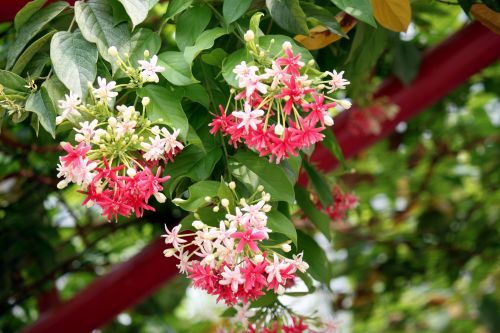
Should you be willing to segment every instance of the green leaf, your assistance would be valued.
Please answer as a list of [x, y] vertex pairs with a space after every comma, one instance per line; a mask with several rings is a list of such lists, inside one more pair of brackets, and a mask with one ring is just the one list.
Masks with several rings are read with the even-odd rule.
[[199, 82], [194, 77], [191, 71], [190, 65], [186, 62], [184, 56], [181, 52], [172, 51], [168, 51], [160, 54], [158, 57], [159, 58], [158, 65], [165, 67], [165, 71], [161, 72], [161, 75], [165, 77], [168, 81], [175, 85], [180, 86], [184, 86]]
[[318, 209], [311, 201], [309, 197], [309, 193], [306, 189], [302, 187], [297, 185], [295, 188], [296, 201], [304, 213], [319, 230], [325, 235], [327, 239], [331, 239], [330, 223], [331, 221], [329, 217], [325, 214], [318, 210]]
[[127, 50], [129, 54], [131, 64], [134, 66], [138, 66], [138, 61], [144, 59], [144, 52], [145, 50], [149, 51], [151, 55], [157, 54], [160, 49], [161, 45], [161, 39], [158, 34], [154, 33], [152, 30], [145, 28], [140, 28], [134, 33], [128, 43]]
[[267, 291], [266, 294], [260, 297], [256, 300], [252, 302], [251, 303], [250, 308], [257, 308], [266, 307], [272, 305], [277, 300], [278, 296], [275, 292], [271, 290], [272, 291]]
[[333, 4], [334, 4], [339, 8], [344, 11], [348, 14], [374, 27], [378, 27], [374, 19], [372, 10], [371, 1], [369, 0], [331, 0]]
[[268, 227], [274, 232], [280, 233], [286, 236], [297, 246], [297, 232], [293, 223], [283, 214], [276, 210], [271, 210], [268, 214], [267, 228]]
[[347, 167], [345, 159], [342, 151], [335, 136], [331, 130], [327, 129], [327, 130], [323, 131], [325, 138], [321, 143], [324, 147], [328, 149], [332, 154], [341, 164], [344, 169], [347, 169]]
[[46, 90], [43, 86], [39, 91], [35, 93], [30, 95], [26, 103], [25, 107], [26, 111], [34, 112], [37, 116], [43, 128], [55, 138], [55, 124], [56, 112], [54, 104]]
[[126, 23], [115, 25], [113, 15], [112, 8], [108, 0], [90, 0], [86, 2], [80, 1], [75, 1], [75, 18], [84, 38], [88, 41], [97, 45], [100, 55], [106, 60], [112, 64], [113, 68], [117, 68], [115, 62], [117, 60], [107, 53], [110, 46], [114, 46], [118, 49], [120, 53], [124, 52], [128, 52], [130, 36], [130, 32]]
[[255, 12], [257, 13], [253, 14], [250, 20], [249, 27], [249, 29], [253, 31], [254, 33], [255, 38], [255, 42], [258, 43], [258, 39], [260, 34], [260, 30], [259, 27], [261, 18], [264, 16], [264, 13], [260, 12]]
[[13, 72], [17, 74], [21, 74], [24, 69], [29, 63], [33, 57], [46, 43], [50, 41], [52, 37], [57, 31], [53, 30], [44, 35], [27, 47], [25, 51], [22, 53], [12, 69], [12, 73]]
[[30, 41], [35, 36], [46, 27], [45, 26], [69, 6], [66, 2], [55, 2], [38, 11], [36, 15], [33, 15], [33, 18], [24, 23], [17, 33], [15, 42], [11, 46], [8, 53], [6, 68], [9, 69], [13, 66], [18, 57]]
[[146, 96], [150, 98], [150, 103], [147, 107], [147, 116], [152, 121], [158, 121], [162, 118], [162, 123], [180, 130], [180, 136], [184, 139], [187, 137], [189, 126], [188, 120], [182, 108], [179, 97], [172, 90], [156, 85], [149, 85], [138, 90], [138, 94], [141, 98]]
[[229, 210], [232, 211], [235, 209], [235, 197], [233, 193], [226, 183], [224, 181], [223, 177], [221, 177], [221, 180], [216, 194], [219, 199], [227, 199], [229, 202]]
[[[58, 76], [53, 75], [48, 79], [43, 82], [42, 87], [45, 87], [46, 90], [51, 99], [54, 103], [57, 112], [58, 108], [59, 109], [57, 105], [57, 101], [64, 99], [64, 96], [68, 91], [64, 84], [56, 77]], [[59, 129], [59, 126], [58, 128], [55, 129]]]
[[220, 48], [216, 48], [208, 53], [201, 56], [202, 61], [210, 65], [218, 67], [222, 67], [222, 64], [224, 60], [227, 56], [227, 52], [224, 50]]
[[188, 191], [189, 195], [187, 199], [176, 198], [172, 202], [186, 211], [196, 212], [200, 208], [208, 205], [209, 204], [205, 201], [205, 197], [208, 196], [212, 197], [217, 195], [219, 189], [220, 183], [216, 181], [201, 181], [196, 183], [189, 187]]
[[228, 24], [232, 23], [242, 16], [247, 11], [251, 4], [253, 0], [225, 0], [223, 3], [223, 14], [224, 18]]
[[308, 18], [313, 18], [319, 21], [322, 25], [326, 26], [329, 30], [341, 36], [346, 37], [347, 36], [342, 29], [335, 16], [326, 9], [313, 3], [304, 2], [300, 4], [305, 13]]
[[304, 162], [303, 166], [315, 190], [319, 197], [321, 204], [325, 207], [329, 206], [333, 204], [333, 196], [327, 181], [324, 176], [317, 171], [313, 166], [306, 162]]
[[4, 86], [4, 91], [6, 94], [27, 93], [29, 92], [29, 89], [25, 87], [27, 85], [27, 81], [18, 75], [9, 71], [0, 69], [0, 85]]
[[193, 1], [194, 0], [170, 0], [168, 4], [167, 10], [164, 16], [164, 19], [168, 21], [170, 19], [179, 13], [189, 8]]
[[394, 45], [391, 49], [393, 57], [393, 64], [392, 68], [393, 72], [405, 85], [409, 85], [417, 75], [419, 71], [420, 64], [421, 58], [421, 54], [417, 46], [412, 43], [408, 42], [401, 41], [397, 41], [395, 47]]
[[204, 50], [209, 49], [213, 46], [216, 39], [222, 36], [227, 34], [228, 32], [227, 30], [220, 27], [217, 27], [212, 29], [204, 31], [196, 40], [195, 44], [192, 46], [186, 47], [184, 51], [184, 58], [187, 63], [191, 65], [196, 56]]
[[54, 71], [61, 82], [71, 91], [83, 98], [87, 96], [88, 85], [93, 83], [95, 79], [97, 71], [97, 65], [98, 53], [95, 45], [85, 40], [80, 32], [59, 32], [54, 35], [51, 44], [50, 55]]
[[182, 52], [188, 46], [192, 46], [195, 42], [198, 36], [204, 31], [211, 19], [212, 13], [209, 7], [205, 6], [197, 6], [187, 10], [180, 15], [176, 21], [176, 26], [175, 39], [178, 47]]
[[148, 14], [150, 7], [149, 1], [139, 0], [117, 0], [122, 4], [130, 18], [134, 27], [144, 21]]
[[290, 182], [281, 166], [269, 163], [266, 159], [262, 158], [251, 152], [239, 152], [230, 158], [229, 165], [231, 172], [237, 179], [248, 187], [252, 191], [256, 190], [259, 185], [264, 186], [266, 192], [270, 193], [273, 201], [286, 201], [292, 204], [295, 200], [294, 195], [293, 184]]
[[282, 167], [291, 183], [294, 184], [297, 182], [299, 176], [302, 163], [302, 159], [299, 154], [298, 156], [291, 156], [287, 159], [284, 160], [280, 162], [280, 166]]
[[33, 1], [29, 1], [16, 15], [14, 19], [14, 26], [17, 32], [18, 31], [19, 31], [22, 26], [26, 23], [27, 23], [30, 18], [44, 6], [47, 1], [48, 0], [35, 0]]
[[297, 231], [298, 237], [298, 251], [304, 253], [303, 258], [309, 265], [308, 273], [315, 279], [328, 285], [331, 279], [331, 275], [329, 263], [328, 259], [324, 251], [316, 242], [312, 237], [300, 230]]
[[279, 26], [288, 31], [295, 34], [308, 34], [309, 29], [308, 28], [305, 14], [300, 6], [299, 0], [266, 0], [266, 5], [273, 19]]

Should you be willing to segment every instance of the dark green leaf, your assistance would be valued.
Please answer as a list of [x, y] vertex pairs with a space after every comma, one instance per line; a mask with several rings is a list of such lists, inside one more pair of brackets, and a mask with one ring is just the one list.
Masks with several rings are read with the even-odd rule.
[[344, 169], [348, 168], [347, 167], [345, 159], [342, 151], [339, 145], [335, 136], [331, 130], [327, 129], [323, 133], [325, 136], [324, 140], [321, 143], [324, 147], [328, 149], [332, 154], [341, 164]]
[[348, 14], [374, 27], [378, 27], [374, 19], [373, 14], [372, 8], [370, 0], [331, 0], [333, 4], [334, 4], [339, 8], [344, 11]]
[[204, 31], [211, 19], [212, 13], [209, 7], [205, 6], [197, 6], [187, 10], [180, 15], [176, 21], [176, 27], [175, 38], [178, 47], [182, 52], [188, 46], [192, 46], [200, 34]]
[[341, 36], [347, 36], [342, 29], [335, 16], [326, 9], [312, 3], [304, 2], [300, 4], [305, 13], [308, 18], [313, 18], [319, 21], [322, 25], [326, 26], [329, 30]]
[[6, 68], [9, 69], [13, 66], [18, 57], [33, 37], [35, 37], [45, 26], [69, 6], [66, 2], [55, 2], [40, 10], [19, 29], [15, 42], [10, 47], [7, 57], [7, 61]]
[[308, 34], [308, 28], [305, 14], [300, 6], [299, 0], [266, 0], [266, 5], [274, 21], [280, 26], [284, 29], [292, 33], [299, 34]]
[[225, 0], [223, 3], [223, 15], [225, 20], [229, 24], [235, 21], [243, 15], [247, 11], [251, 4], [253, 0]]
[[317, 171], [315, 167], [304, 161], [303, 166], [320, 200], [320, 201], [324, 208], [333, 204], [333, 197], [328, 183], [324, 176]]
[[222, 36], [227, 34], [228, 30], [218, 27], [212, 29], [204, 31], [201, 35], [198, 36], [194, 45], [185, 48], [184, 53], [184, 58], [187, 64], [191, 65], [193, 61], [199, 53], [204, 50], [209, 49], [213, 46], [216, 39]]
[[23, 93], [28, 93], [29, 89], [25, 87], [27, 85], [27, 81], [18, 75], [14, 73], [4, 70], [0, 69], [0, 83], [4, 88], [4, 92], [7, 94], [15, 94], [20, 92]]
[[267, 226], [274, 232], [283, 234], [289, 238], [297, 246], [297, 233], [294, 224], [283, 214], [276, 210], [272, 210], [272, 211], [268, 213], [268, 217]]
[[34, 112], [38, 117], [39, 121], [46, 131], [52, 135], [55, 139], [55, 124], [56, 112], [54, 104], [46, 90], [43, 86], [39, 91], [35, 93], [30, 95], [26, 103], [25, 107], [26, 111]]
[[304, 253], [303, 258], [309, 265], [308, 273], [315, 279], [326, 284], [330, 282], [331, 278], [331, 274], [329, 266], [329, 262], [327, 257], [324, 251], [316, 242], [312, 237], [300, 230], [297, 231], [298, 237], [298, 251]]
[[309, 197], [309, 193], [306, 189], [302, 187], [297, 185], [295, 188], [296, 201], [299, 206], [304, 213], [319, 230], [325, 235], [327, 239], [331, 239], [330, 223], [331, 221], [329, 217], [325, 214], [320, 211], [311, 201]]
[[239, 152], [231, 157], [229, 164], [232, 173], [238, 180], [244, 184], [251, 190], [256, 190], [259, 185], [264, 186], [266, 192], [270, 193], [273, 201], [286, 201], [292, 204], [295, 200], [294, 196], [293, 185], [287, 177], [285, 172], [281, 166], [269, 163], [266, 159], [258, 157], [256, 154], [249, 152]]
[[419, 50], [413, 43], [401, 41], [398, 41], [395, 46], [392, 47], [393, 61], [393, 72], [405, 85], [409, 85], [419, 72], [420, 62], [421, 58], [421, 54]]
[[29, 1], [16, 15], [14, 19], [14, 26], [17, 31], [19, 31], [22, 26], [26, 23], [27, 23], [30, 18], [44, 6], [47, 1], [48, 0], [32, 0], [34, 1]]
[[168, 4], [167, 10], [164, 16], [165, 21], [170, 19], [179, 13], [189, 8], [193, 1], [194, 0], [170, 0]]
[[21, 54], [19, 58], [13, 67], [11, 71], [17, 74], [21, 74], [24, 69], [28, 64], [36, 53], [51, 40], [52, 36], [57, 32], [54, 29], [37, 40], [27, 47], [25, 51]]
[[98, 54], [97, 49], [94, 44], [90, 43], [84, 39], [81, 33], [77, 32], [72, 33], [68, 32], [57, 32], [52, 39], [50, 54], [54, 71], [61, 82], [71, 91], [84, 98], [86, 97], [88, 86], [94, 82], [97, 71], [97, 65]]
[[184, 56], [181, 52], [171, 51], [167, 51], [159, 55], [159, 59], [158, 64], [165, 67], [165, 71], [161, 72], [161, 75], [165, 77], [168, 81], [175, 85], [182, 86], [191, 85], [198, 82], [194, 77], [191, 71], [190, 65], [186, 62]]

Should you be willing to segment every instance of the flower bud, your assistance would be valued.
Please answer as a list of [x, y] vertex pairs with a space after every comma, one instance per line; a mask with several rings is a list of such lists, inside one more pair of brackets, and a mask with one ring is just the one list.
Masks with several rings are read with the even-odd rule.
[[284, 132], [284, 128], [281, 124], [277, 124], [274, 129], [274, 133], [278, 136], [281, 136]]
[[147, 97], [143, 97], [141, 101], [141, 102], [144, 107], [148, 105], [150, 102], [150, 98], [146, 96]]
[[307, 65], [309, 66], [313, 66], [315, 63], [315, 61], [316, 60], [312, 59], [308, 61]]
[[239, 202], [241, 206], [242, 205], [245, 205], [246, 203], [246, 202], [245, 198], [241, 198]]
[[291, 251], [291, 247], [290, 245], [285, 243], [286, 244], [282, 244], [281, 246], [281, 249], [285, 252], [289, 252]]
[[229, 200], [225, 198], [224, 198], [222, 199], [221, 200], [221, 205], [226, 208], [229, 206]]
[[288, 41], [285, 41], [282, 45], [282, 49], [284, 50], [288, 50], [292, 48], [292, 44]]
[[127, 175], [130, 177], [134, 177], [137, 173], [135, 169], [133, 168], [128, 168], [127, 171]]
[[93, 207], [94, 205], [94, 201], [90, 200], [86, 203], [86, 207], [89, 208]]
[[262, 192], [264, 190], [264, 186], [263, 185], [259, 185], [257, 188], [257, 191]]
[[67, 180], [60, 180], [62, 181], [58, 182], [57, 187], [59, 189], [65, 189], [63, 188], [67, 187], [68, 183]]
[[231, 181], [228, 185], [231, 190], [235, 190], [236, 186], [236, 183], [233, 181]]
[[277, 291], [278, 295], [283, 295], [285, 292], [285, 288], [281, 285], [279, 286]]
[[203, 228], [205, 225], [202, 221], [198, 220], [194, 220], [196, 221], [193, 221], [192, 226], [196, 229], [198, 230], [203, 229]]
[[205, 196], [204, 200], [206, 201], [204, 202], [210, 203], [212, 200], [213, 199], [209, 196]]
[[261, 254], [259, 254], [254, 257], [254, 261], [255, 263], [259, 263], [263, 262], [264, 258]]
[[213, 209], [213, 212], [218, 212], [220, 208], [218, 207], [220, 206], [217, 206], [213, 207], [212, 211]]
[[75, 141], [80, 142], [84, 141], [85, 137], [81, 133], [77, 133], [75, 136]]
[[263, 206], [262, 209], [263, 212], [267, 212], [266, 213], [271, 211], [272, 207], [272, 206], [267, 204]]
[[329, 115], [324, 115], [323, 119], [326, 126], [331, 126], [335, 123], [334, 122], [333, 118]]
[[175, 254], [176, 250], [174, 248], [171, 248], [164, 250], [163, 253], [165, 257], [171, 257]]
[[116, 126], [117, 122], [117, 119], [114, 117], [109, 117], [108, 120], [108, 124], [112, 126], [112, 127]]
[[252, 30], [248, 30], [244, 35], [244, 39], [246, 42], [250, 42], [254, 40], [255, 36], [253, 31]]
[[262, 200], [266, 201], [266, 202], [271, 200], [271, 197], [269, 193], [267, 193], [263, 192], [262, 199]]
[[149, 57], [150, 53], [149, 50], [145, 50], [143, 54], [143, 55], [145, 59]]
[[108, 48], [108, 54], [112, 57], [116, 57], [118, 55], [118, 51], [116, 47], [114, 46], [112, 46]]
[[156, 200], [160, 203], [164, 203], [166, 201], [166, 197], [163, 193], [159, 192], [155, 192], [157, 193], [154, 193], [154, 196]]
[[350, 101], [346, 100], [337, 100], [337, 103], [345, 109], [350, 109], [352, 105], [352, 103]]

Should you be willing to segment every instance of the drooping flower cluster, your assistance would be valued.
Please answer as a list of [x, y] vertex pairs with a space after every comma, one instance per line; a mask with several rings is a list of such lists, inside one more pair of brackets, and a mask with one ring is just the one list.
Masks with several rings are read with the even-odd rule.
[[[148, 97], [142, 98], [142, 112], [137, 111], [134, 105], [127, 106], [120, 104], [113, 108], [114, 101], [118, 94], [118, 89], [142, 82], [140, 77], [145, 75], [149, 78], [162, 68], [151, 67], [141, 64], [142, 71], [135, 69], [136, 72], [128, 66], [124, 67], [131, 75], [131, 84], [117, 85], [115, 81], [108, 82], [105, 78], [97, 77], [97, 87], [91, 89], [90, 103], [82, 102], [82, 98], [72, 92], [59, 102], [62, 113], [57, 120], [57, 124], [67, 120], [75, 124], [74, 145], [64, 142], [60, 143], [67, 154], [61, 157], [58, 167], [58, 177], [63, 179], [57, 185], [62, 189], [72, 182], [80, 186], [80, 192], [87, 195], [83, 203], [89, 205], [98, 204], [102, 209], [102, 214], [109, 219], [113, 218], [117, 219], [118, 215], [127, 216], [133, 213], [138, 217], [146, 210], [155, 210], [149, 203], [150, 196], [154, 196], [161, 203], [166, 199], [162, 192], [163, 188], [161, 184], [169, 179], [169, 176], [161, 176], [162, 165], [171, 160], [184, 146], [178, 139], [180, 131], [174, 128], [169, 129], [147, 119], [145, 114], [147, 105], [151, 102]], [[110, 54], [115, 54], [116, 49], [110, 48]]]
[[238, 82], [239, 90], [234, 93], [234, 111], [228, 110], [231, 99], [225, 109], [220, 105], [220, 115], [214, 115], [214, 119], [210, 125], [212, 134], [219, 132], [229, 137], [229, 142], [234, 145], [241, 143], [259, 152], [260, 156], [269, 156], [271, 161], [279, 162], [291, 156], [296, 156], [299, 150], [308, 148], [312, 145], [323, 140], [324, 136], [321, 132], [327, 127], [333, 125], [334, 108], [338, 103], [345, 108], [351, 107], [347, 100], [337, 100], [328, 95], [339, 89], [344, 89], [350, 82], [343, 78], [343, 72], [326, 72], [310, 76], [307, 72], [318, 73], [313, 67], [314, 62], [303, 63], [300, 53], [294, 53], [290, 42], [283, 43], [281, 54], [271, 59], [267, 51], [260, 48], [254, 41], [253, 33], [249, 31], [246, 35], [247, 46], [255, 57], [253, 64], [247, 64], [244, 60], [232, 70]]
[[322, 206], [319, 199], [315, 198], [316, 203], [317, 207], [327, 214], [333, 221], [343, 221], [348, 211], [353, 209], [357, 207], [359, 203], [358, 197], [354, 194], [347, 192], [342, 191], [339, 186], [334, 186], [332, 189], [333, 203], [332, 205], [325, 207]]
[[[224, 300], [227, 305], [234, 305], [240, 302], [244, 304], [261, 296], [269, 289], [278, 294], [283, 294], [286, 288], [294, 284], [295, 275], [297, 271], [305, 272], [309, 265], [302, 260], [302, 253], [295, 255], [290, 259], [275, 251], [280, 248], [282, 252], [288, 252], [292, 249], [288, 242], [271, 246], [264, 243], [272, 232], [267, 226], [270, 196], [261, 189], [249, 199], [241, 199], [234, 208], [233, 198], [220, 198], [220, 205], [213, 207], [216, 212], [221, 205], [227, 214], [222, 214], [217, 226], [210, 226], [199, 220], [195, 220], [191, 225], [197, 230], [193, 233], [180, 233], [180, 224], [171, 230], [166, 227], [165, 243], [173, 247], [165, 250], [165, 255], [178, 257], [180, 261], [178, 266], [181, 273], [185, 273], [192, 280], [194, 287], [202, 289], [210, 294], [218, 296], [218, 300]], [[235, 185], [232, 181], [228, 186], [234, 191]], [[210, 202], [215, 198], [205, 198]]]
[[381, 133], [383, 124], [386, 121], [393, 120], [399, 111], [397, 105], [384, 104], [380, 102], [369, 108], [352, 110], [349, 114], [349, 120], [347, 123], [347, 131], [354, 135], [378, 135]]

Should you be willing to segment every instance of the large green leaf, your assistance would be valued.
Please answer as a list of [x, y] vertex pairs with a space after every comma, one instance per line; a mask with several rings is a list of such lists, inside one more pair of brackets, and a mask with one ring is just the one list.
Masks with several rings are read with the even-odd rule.
[[308, 34], [308, 28], [305, 14], [300, 6], [299, 0], [266, 0], [266, 5], [274, 21], [280, 26], [284, 29], [292, 33], [299, 34]]
[[304, 162], [303, 166], [320, 200], [320, 201], [324, 208], [333, 204], [333, 196], [330, 188], [327, 181], [324, 176], [317, 171], [314, 166], [306, 162]]
[[303, 2], [301, 6], [308, 18], [313, 18], [317, 20], [331, 31], [337, 34], [342, 36], [346, 36], [335, 16], [326, 9], [313, 3]]
[[13, 67], [11, 71], [17, 74], [21, 74], [24, 69], [29, 63], [35, 54], [50, 41], [52, 37], [56, 32], [54, 29], [38, 39], [26, 48], [24, 52], [20, 56]]
[[309, 265], [308, 273], [315, 279], [321, 282], [328, 284], [332, 278], [328, 259], [324, 251], [316, 242], [312, 237], [300, 230], [297, 231], [298, 237], [298, 252], [303, 251], [304, 255], [303, 256], [304, 261], [308, 263]]
[[158, 64], [165, 67], [165, 71], [160, 74], [165, 77], [168, 81], [175, 85], [181, 86], [190, 85], [198, 82], [194, 77], [191, 71], [191, 69], [188, 63], [186, 63], [184, 56], [181, 52], [171, 51], [166, 52], [162, 53], [158, 56], [159, 58]]
[[22, 26], [26, 23], [27, 23], [34, 13], [38, 12], [45, 4], [48, 0], [32, 0], [34, 1], [29, 1], [16, 15], [14, 19], [14, 26], [17, 31], [19, 31]]
[[176, 27], [175, 38], [178, 47], [182, 52], [188, 46], [192, 46], [200, 35], [205, 29], [210, 21], [212, 14], [211, 10], [206, 6], [197, 6], [187, 10], [180, 15], [176, 21]]
[[331, 0], [333, 4], [334, 4], [339, 8], [344, 11], [348, 14], [374, 27], [378, 27], [374, 19], [373, 14], [371, 3], [371, 0]]
[[205, 201], [205, 197], [208, 196], [212, 197], [217, 195], [220, 183], [216, 181], [201, 181], [196, 183], [189, 187], [188, 191], [189, 195], [187, 199], [176, 198], [174, 201], [175, 204], [185, 210], [193, 212], [197, 211], [198, 209], [209, 204]]
[[201, 35], [198, 36], [194, 45], [185, 48], [184, 53], [184, 58], [187, 63], [191, 65], [196, 56], [204, 50], [209, 49], [213, 46], [216, 39], [222, 36], [227, 34], [228, 30], [218, 27], [212, 29], [204, 31]]
[[277, 201], [286, 201], [292, 204], [295, 199], [294, 194], [293, 185], [289, 180], [285, 172], [281, 166], [269, 163], [266, 159], [262, 158], [251, 152], [239, 152], [230, 158], [229, 164], [232, 174], [241, 182], [252, 190], [256, 190], [259, 185], [264, 186], [266, 192], [271, 194], [272, 200]]
[[395, 44], [391, 49], [393, 57], [393, 63], [392, 68], [393, 72], [405, 85], [409, 85], [417, 75], [419, 71], [420, 64], [421, 58], [421, 52], [415, 44], [408, 42], [398, 40]]
[[331, 220], [328, 216], [320, 211], [311, 201], [309, 197], [309, 193], [306, 189], [302, 187], [297, 185], [295, 188], [296, 201], [304, 213], [319, 230], [330, 240], [331, 238], [330, 224]]
[[182, 108], [180, 101], [180, 96], [176, 95], [175, 92], [167, 88], [156, 85], [149, 85], [138, 90], [138, 94], [141, 98], [146, 96], [150, 98], [150, 103], [147, 107], [147, 116], [152, 121], [160, 121], [162, 118], [162, 123], [180, 130], [180, 136], [184, 139], [187, 137], [189, 126], [188, 120]]
[[225, 0], [223, 3], [223, 16], [227, 23], [231, 23], [235, 21], [243, 15], [247, 11], [251, 4], [253, 0]]
[[50, 55], [54, 71], [61, 82], [71, 91], [84, 98], [87, 93], [89, 83], [92, 84], [95, 79], [97, 71], [97, 66], [98, 52], [96, 46], [84, 39], [81, 33], [77, 32], [59, 32], [54, 35], [51, 44]]
[[347, 167], [345, 159], [342, 151], [335, 136], [332, 131], [327, 129], [328, 130], [322, 131], [325, 136], [324, 140], [321, 142], [323, 146], [329, 150], [341, 164], [344, 169], [348, 168]]
[[146, 18], [150, 8], [150, 4], [149, 1], [139, 0], [117, 0], [122, 4], [130, 18], [134, 27], [144, 21], [145, 17]]
[[55, 2], [40, 10], [28, 20], [20, 28], [16, 36], [16, 40], [11, 46], [8, 53], [6, 68], [11, 69], [18, 57], [30, 41], [35, 36], [46, 27], [45, 26], [69, 6], [66, 2]]
[[43, 86], [39, 91], [35, 93], [30, 95], [26, 103], [25, 107], [26, 111], [34, 112], [37, 116], [43, 128], [55, 138], [55, 124], [56, 112], [54, 104], [46, 90]]
[[4, 92], [7, 94], [15, 94], [20, 92], [23, 93], [28, 93], [29, 89], [25, 87], [27, 85], [27, 81], [18, 75], [14, 73], [4, 70], [0, 69], [0, 83], [4, 88]]
[[267, 226], [274, 232], [280, 233], [285, 235], [297, 245], [297, 233], [294, 224], [283, 214], [276, 210], [271, 210], [267, 215], [268, 217]]
[[164, 16], [164, 20], [168, 20], [174, 17], [174, 16], [190, 7], [193, 1], [194, 0], [170, 0], [168, 4], [167, 10]]
[[129, 55], [131, 64], [134, 66], [138, 66], [138, 61], [144, 59], [144, 51], [148, 51], [151, 55], [155, 55], [160, 50], [161, 44], [161, 39], [158, 34], [154, 33], [152, 30], [145, 28], [140, 28], [134, 33], [128, 43], [128, 45], [126, 48]]
[[128, 52], [130, 35], [128, 27], [126, 23], [115, 25], [114, 22], [112, 7], [108, 1], [104, 0], [90, 0], [86, 2], [80, 1], [75, 1], [75, 19], [85, 39], [88, 41], [96, 44], [102, 57], [113, 65], [115, 64], [115, 59], [108, 52], [109, 47], [114, 46], [121, 52]]

